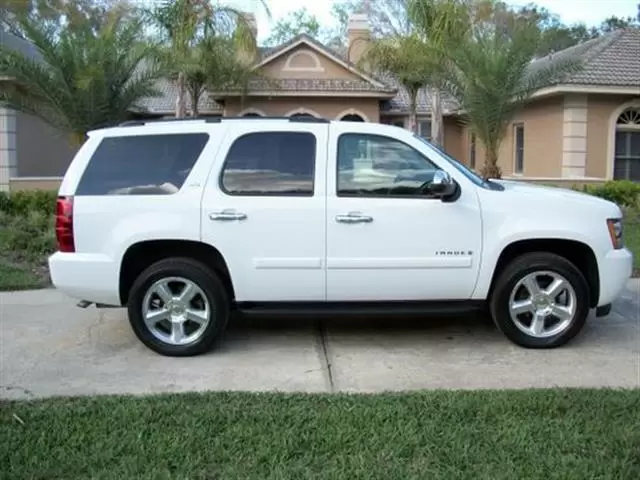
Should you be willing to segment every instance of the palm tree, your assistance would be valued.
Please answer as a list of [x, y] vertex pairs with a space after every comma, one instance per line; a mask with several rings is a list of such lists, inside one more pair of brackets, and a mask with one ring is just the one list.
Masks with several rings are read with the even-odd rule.
[[[221, 36], [211, 36], [202, 39], [191, 49], [189, 54], [192, 61], [182, 65], [185, 70], [185, 86], [191, 100], [190, 114], [194, 117], [199, 116], [199, 102], [206, 89], [212, 92], [221, 92], [227, 90], [246, 90], [250, 79], [260, 77], [260, 73], [252, 71], [253, 57], [244, 59], [239, 55], [238, 44], [233, 38]], [[245, 53], [251, 50], [244, 49]]]
[[464, 40], [448, 46], [447, 57], [450, 63], [444, 84], [446, 89], [457, 101], [468, 123], [486, 149], [485, 163], [481, 171], [485, 177], [500, 178], [501, 172], [497, 162], [500, 148], [508, 127], [517, 113], [536, 91], [560, 79], [566, 74], [582, 68], [580, 62], [574, 58], [563, 56], [550, 56], [536, 62], [532, 62], [543, 39], [541, 32], [534, 22], [521, 18], [515, 20], [508, 34], [485, 23], [473, 27], [470, 33]]
[[[230, 6], [213, 4], [208, 0], [176, 0], [165, 2], [148, 13], [152, 20], [161, 27], [162, 40], [165, 44], [164, 55], [164, 64], [170, 76], [177, 83], [176, 118], [183, 118], [186, 114], [186, 92], [192, 93], [192, 102], [197, 113], [197, 100], [203, 92], [206, 84], [215, 79], [213, 75], [225, 71], [225, 77], [234, 72], [241, 72], [246, 59], [238, 54], [243, 51], [252, 61], [257, 51], [257, 41], [244, 13]], [[259, 4], [270, 14], [265, 0], [258, 0]], [[229, 55], [230, 46], [235, 50], [236, 55]], [[193, 99], [193, 93], [198, 97]], [[251, 68], [247, 63], [246, 68]]]
[[443, 73], [446, 69], [445, 49], [447, 45], [456, 43], [465, 36], [469, 27], [467, 7], [464, 0], [407, 0], [407, 10], [410, 21], [423, 43], [424, 55], [429, 57], [430, 70], [427, 79], [427, 84], [429, 88], [432, 117], [431, 126], [431, 141], [441, 147], [444, 143], [443, 114], [442, 107], [441, 88]]
[[359, 63], [391, 75], [406, 90], [409, 97], [410, 112], [409, 117], [410, 129], [417, 134], [418, 129], [417, 118], [417, 98], [419, 91], [427, 85], [436, 66], [433, 62], [421, 39], [415, 33], [405, 35], [395, 35], [374, 40], [362, 57]]
[[38, 117], [56, 128], [70, 132], [74, 144], [81, 144], [89, 130], [126, 120], [141, 98], [157, 95], [154, 85], [160, 75], [160, 71], [156, 66], [154, 46], [139, 41], [143, 25], [138, 21], [120, 21], [117, 17], [96, 31], [89, 22], [84, 22], [63, 26], [56, 32], [35, 21], [22, 17], [18, 25], [25, 37], [35, 48], [36, 58], [28, 57], [17, 51], [0, 46], [0, 78], [8, 78], [10, 83], [0, 94], [0, 101], [15, 109]]

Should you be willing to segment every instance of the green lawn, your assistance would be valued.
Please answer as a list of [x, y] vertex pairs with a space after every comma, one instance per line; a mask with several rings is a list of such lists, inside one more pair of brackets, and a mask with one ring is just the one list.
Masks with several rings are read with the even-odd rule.
[[624, 238], [626, 246], [634, 253], [634, 265], [635, 269], [634, 276], [640, 276], [640, 212], [636, 211], [625, 212], [625, 222], [624, 227], [625, 229]]
[[471, 479], [597, 479], [634, 480], [640, 478], [640, 390], [542, 390], [522, 391], [430, 392], [398, 395], [352, 396], [207, 393], [148, 397], [107, 397], [0, 403], [0, 463], [4, 479], [270, 479]]

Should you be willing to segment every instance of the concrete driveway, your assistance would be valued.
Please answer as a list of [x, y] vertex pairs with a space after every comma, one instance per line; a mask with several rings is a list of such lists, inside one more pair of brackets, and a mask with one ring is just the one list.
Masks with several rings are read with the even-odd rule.
[[616, 304], [610, 316], [598, 319], [592, 317], [581, 334], [567, 346], [555, 350], [533, 351], [514, 346], [497, 331], [489, 319], [483, 318], [365, 321], [342, 319], [321, 322], [314, 319], [278, 320], [236, 320], [220, 346], [209, 354], [192, 358], [168, 358], [157, 355], [140, 344], [131, 331], [123, 310], [78, 309], [72, 300], [53, 290], [10, 293], [0, 293], [0, 398], [34, 398], [39, 396], [193, 391], [202, 390], [265, 390], [319, 392], [364, 392], [439, 388], [472, 389], [478, 388], [571, 387], [640, 387], [640, 281], [633, 280]]

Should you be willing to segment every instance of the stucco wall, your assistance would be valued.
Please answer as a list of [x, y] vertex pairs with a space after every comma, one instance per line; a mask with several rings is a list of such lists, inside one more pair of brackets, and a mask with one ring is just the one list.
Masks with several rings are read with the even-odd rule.
[[520, 123], [524, 124], [524, 167], [522, 176], [529, 177], [560, 177], [562, 165], [563, 137], [563, 97], [558, 97], [542, 100], [529, 104], [517, 115], [507, 130], [507, 134], [501, 147], [499, 158], [499, 164], [505, 176], [514, 174], [515, 150], [514, 125]]
[[261, 70], [263, 74], [272, 78], [291, 78], [314, 79], [335, 79], [339, 78], [350, 79], [359, 79], [360, 77], [352, 73], [340, 65], [330, 60], [310, 47], [302, 45], [273, 60], [264, 66]]
[[465, 138], [464, 127], [457, 119], [450, 117], [444, 117], [444, 149], [446, 152], [457, 160], [466, 163], [464, 159], [465, 151]]
[[16, 116], [17, 173], [18, 177], [41, 177], [52, 176], [56, 177], [63, 176], [74, 155], [76, 149], [71, 147], [69, 135], [57, 130], [35, 117], [19, 112]]
[[[524, 164], [523, 177], [560, 177], [562, 165], [563, 100], [561, 96], [536, 102], [528, 105], [516, 115], [513, 121], [508, 127], [500, 149], [498, 163], [502, 171], [503, 176], [514, 176], [515, 150], [514, 137], [514, 125], [520, 123], [524, 124]], [[460, 133], [460, 159], [469, 166], [470, 148], [470, 130], [469, 126], [464, 126]], [[478, 138], [476, 144], [476, 162], [475, 169], [479, 171], [483, 166], [485, 159], [485, 149]]]
[[11, 192], [22, 191], [42, 190], [53, 191], [58, 191], [63, 178], [50, 177], [46, 178], [22, 177], [24, 178], [12, 178], [10, 181], [10, 185], [9, 189]]
[[590, 95], [588, 99], [587, 149], [587, 176], [598, 178], [606, 178], [609, 173], [607, 168], [609, 159], [608, 157], [613, 154], [613, 146], [609, 146], [610, 139], [615, 142], [615, 138], [610, 137], [611, 122], [612, 116], [619, 107], [635, 99], [640, 100], [640, 95], [636, 96]]
[[379, 102], [376, 98], [352, 99], [329, 97], [322, 98], [300, 97], [274, 97], [270, 98], [249, 98], [242, 105], [240, 100], [230, 99], [226, 101], [225, 110], [225, 116], [235, 116], [247, 109], [256, 109], [267, 115], [280, 116], [287, 115], [291, 112], [300, 109], [305, 109], [326, 119], [336, 119], [343, 112], [352, 109], [365, 115], [369, 122], [379, 122]]

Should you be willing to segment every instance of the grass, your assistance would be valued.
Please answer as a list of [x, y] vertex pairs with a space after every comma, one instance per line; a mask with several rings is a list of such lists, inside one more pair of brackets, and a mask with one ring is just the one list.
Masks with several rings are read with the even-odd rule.
[[640, 390], [555, 390], [454, 392], [442, 391], [420, 393], [349, 396], [224, 393], [165, 395], [149, 397], [100, 397], [0, 403], [0, 459], [4, 479], [48, 478], [81, 479], [290, 479], [309, 478], [338, 479], [517, 479], [640, 479]]
[[625, 213], [624, 236], [625, 245], [634, 253], [634, 276], [640, 276], [640, 210], [631, 210]]

